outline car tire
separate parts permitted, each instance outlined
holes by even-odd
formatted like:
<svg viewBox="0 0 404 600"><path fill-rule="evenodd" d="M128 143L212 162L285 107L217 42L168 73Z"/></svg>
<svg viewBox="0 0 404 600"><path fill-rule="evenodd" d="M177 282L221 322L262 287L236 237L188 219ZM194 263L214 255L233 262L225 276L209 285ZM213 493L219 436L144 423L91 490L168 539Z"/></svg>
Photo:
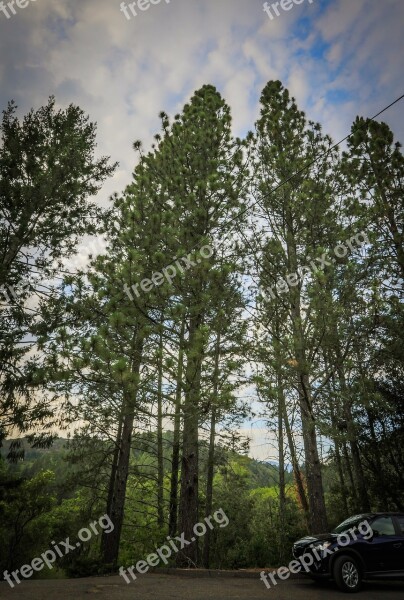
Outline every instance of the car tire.
<svg viewBox="0 0 404 600"><path fill-rule="evenodd" d="M346 593L356 593L362 588L362 574L358 562L350 556L346 555L337 558L333 566L333 577L339 589Z"/></svg>

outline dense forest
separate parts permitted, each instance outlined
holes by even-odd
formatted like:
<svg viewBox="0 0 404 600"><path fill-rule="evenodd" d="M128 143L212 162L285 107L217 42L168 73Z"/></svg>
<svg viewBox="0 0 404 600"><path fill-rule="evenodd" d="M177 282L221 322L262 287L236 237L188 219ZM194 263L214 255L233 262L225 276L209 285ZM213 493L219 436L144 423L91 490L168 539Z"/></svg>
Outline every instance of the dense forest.
<svg viewBox="0 0 404 600"><path fill-rule="evenodd" d="M161 111L161 129L148 147L136 140L132 182L103 206L93 198L118 167L107 157L96 158L96 127L77 105L58 109L55 100L20 119L13 101L2 114L0 154L0 444L0 571L13 569L45 551L53 541L75 536L93 520L107 514L114 525L58 561L56 571L42 570L38 577L102 573L139 561L171 537L183 534L190 541L195 525L221 508L228 516L228 526L211 529L169 559L169 566L235 568L277 566L289 558L292 541L302 534L329 530L349 515L372 510L404 510L404 348L401 340L404 322L404 157L391 129L379 119L357 117L346 140L338 144L303 113L279 81L269 81L261 93L259 119L243 139L233 136L230 107L213 86L203 85L173 119ZM265 422L277 458L272 463L250 459L246 426L253 418ZM68 269L81 245L103 239L103 250L91 252L86 268Z"/></svg>

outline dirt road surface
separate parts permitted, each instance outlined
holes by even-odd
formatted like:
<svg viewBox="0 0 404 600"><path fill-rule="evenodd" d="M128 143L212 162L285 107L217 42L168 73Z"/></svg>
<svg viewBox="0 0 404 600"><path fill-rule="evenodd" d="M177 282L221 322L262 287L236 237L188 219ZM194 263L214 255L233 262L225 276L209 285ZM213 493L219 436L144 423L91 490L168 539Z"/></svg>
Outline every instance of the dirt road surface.
<svg viewBox="0 0 404 600"><path fill-rule="evenodd" d="M128 585L120 576L104 577L97 577L69 580L23 581L12 589L6 582L0 582L0 600L89 600L93 598L97 600L219 600L234 599L243 600L323 600L336 599L343 600L348 596L338 591L332 583L319 585L303 578L281 582L275 587L267 589L262 581L257 578L196 577L192 578L172 575L146 574ZM364 590L355 596L356 600L401 600L404 596L404 582L370 582L365 585Z"/></svg>

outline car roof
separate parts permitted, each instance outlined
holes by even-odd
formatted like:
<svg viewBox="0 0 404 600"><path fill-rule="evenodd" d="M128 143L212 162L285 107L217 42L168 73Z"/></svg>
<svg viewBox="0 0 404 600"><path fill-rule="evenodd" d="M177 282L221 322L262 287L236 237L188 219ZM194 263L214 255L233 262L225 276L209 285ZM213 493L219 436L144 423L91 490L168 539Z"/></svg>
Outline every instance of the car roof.
<svg viewBox="0 0 404 600"><path fill-rule="evenodd" d="M404 513L400 512L391 512L387 511L385 512L381 512L367 513L362 516L366 516L371 517L382 516L404 516Z"/></svg>
<svg viewBox="0 0 404 600"><path fill-rule="evenodd" d="M345 520L346 521L352 520L355 519L362 519L366 518L366 519L385 516L397 516L404 517L404 513L402 512L397 512L388 511L384 512L377 512L359 513L355 515L352 515Z"/></svg>

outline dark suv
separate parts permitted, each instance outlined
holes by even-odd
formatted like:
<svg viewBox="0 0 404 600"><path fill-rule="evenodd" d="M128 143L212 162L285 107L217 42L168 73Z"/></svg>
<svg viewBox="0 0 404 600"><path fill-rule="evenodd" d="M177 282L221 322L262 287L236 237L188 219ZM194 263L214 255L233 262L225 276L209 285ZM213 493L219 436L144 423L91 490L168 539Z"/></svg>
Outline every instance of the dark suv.
<svg viewBox="0 0 404 600"><path fill-rule="evenodd" d="M329 578L333 578L341 591L348 592L358 592L364 579L385 579L389 578L404 579L404 513L367 513L351 517L342 523L330 533L317 535L300 539L293 546L293 554L295 558L300 560L308 575L317 580Z"/></svg>

